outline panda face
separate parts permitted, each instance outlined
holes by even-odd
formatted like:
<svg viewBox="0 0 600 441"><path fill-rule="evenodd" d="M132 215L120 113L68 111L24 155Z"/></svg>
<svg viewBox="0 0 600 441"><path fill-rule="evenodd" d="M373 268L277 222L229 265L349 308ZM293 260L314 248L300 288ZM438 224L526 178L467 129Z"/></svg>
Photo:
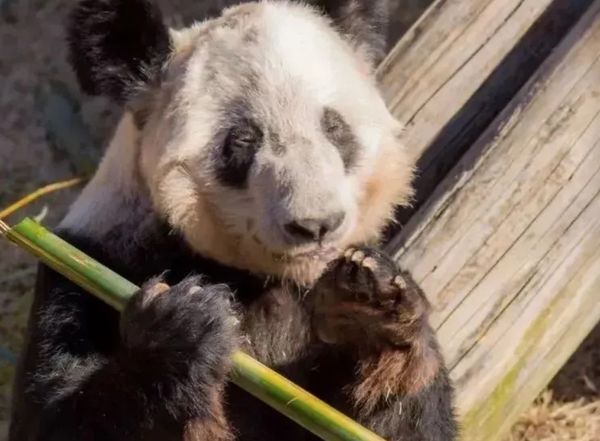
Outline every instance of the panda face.
<svg viewBox="0 0 600 441"><path fill-rule="evenodd" d="M408 202L413 163L398 139L400 126L389 113L375 85L365 49L340 35L326 18L307 6L285 2L249 3L226 10L221 17L170 33L171 49L158 80L128 103L139 122L139 169L158 213L183 234L192 248L227 265L284 277L303 284L314 282L329 262L351 244L373 241L390 218L395 204Z"/></svg>

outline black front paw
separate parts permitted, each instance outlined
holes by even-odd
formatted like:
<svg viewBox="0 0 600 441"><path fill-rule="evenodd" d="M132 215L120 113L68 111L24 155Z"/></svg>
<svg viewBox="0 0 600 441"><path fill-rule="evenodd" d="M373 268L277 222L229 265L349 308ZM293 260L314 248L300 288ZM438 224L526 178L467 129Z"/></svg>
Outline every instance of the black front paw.
<svg viewBox="0 0 600 441"><path fill-rule="evenodd" d="M349 248L333 270L334 284L341 294L346 294L346 299L370 303L380 303L395 302L399 300L407 285L392 259L377 249L365 247L359 248Z"/></svg>
<svg viewBox="0 0 600 441"><path fill-rule="evenodd" d="M413 325L426 317L428 304L420 289L408 274L399 270L393 260L381 251L367 247L349 248L315 286L315 326L320 337L325 341L334 342L362 341L366 344L382 343L405 344L413 337L419 326Z"/></svg>
<svg viewBox="0 0 600 441"><path fill-rule="evenodd" d="M157 384L172 382L190 382L194 384L219 383L223 381L227 373L231 354L237 344L237 329L238 321L233 311L231 290L223 285L203 285L200 277L190 277L170 288L158 279L149 280L130 301L122 315L121 324L121 333L125 351L130 362L134 364L142 377L152 375L151 381Z"/></svg>

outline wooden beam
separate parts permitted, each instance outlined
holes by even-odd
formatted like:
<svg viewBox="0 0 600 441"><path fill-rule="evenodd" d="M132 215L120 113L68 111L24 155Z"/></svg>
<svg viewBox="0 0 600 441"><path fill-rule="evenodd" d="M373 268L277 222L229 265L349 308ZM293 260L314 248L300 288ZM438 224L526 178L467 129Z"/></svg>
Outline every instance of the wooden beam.
<svg viewBox="0 0 600 441"><path fill-rule="evenodd" d="M533 77L470 149L390 247L402 267L411 271L434 305L435 310L432 318L458 390L457 402L463 421L463 440L496 440L548 382L600 317L600 0L596 0L575 27Z"/></svg>
<svg viewBox="0 0 600 441"><path fill-rule="evenodd" d="M378 70L380 85L394 114L407 126L405 143L419 157L416 208L426 199L437 184L525 83L589 5L592 0L436 0L420 19L391 51ZM405 222L414 210L405 210L399 217L401 222Z"/></svg>

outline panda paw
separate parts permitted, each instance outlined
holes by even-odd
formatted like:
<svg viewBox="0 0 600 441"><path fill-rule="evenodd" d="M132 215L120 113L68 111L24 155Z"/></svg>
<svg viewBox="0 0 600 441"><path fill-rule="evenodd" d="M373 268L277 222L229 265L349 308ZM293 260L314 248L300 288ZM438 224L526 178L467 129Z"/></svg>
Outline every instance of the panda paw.
<svg viewBox="0 0 600 441"><path fill-rule="evenodd" d="M202 385L217 385L224 382L229 366L230 356L238 342L238 320L234 312L232 292L225 285L204 285L200 277L194 276L187 278L178 284L170 287L157 278L149 280L129 302L121 318L121 336L128 364L133 364L137 374L155 384L165 384L179 387L187 382L198 387Z"/></svg>
<svg viewBox="0 0 600 441"><path fill-rule="evenodd" d="M404 345L419 337L420 328L419 323L427 321L428 303L421 290L408 273L399 270L391 258L379 250L367 247L354 247L348 249L323 276L314 289L316 296L314 321L317 332L323 341L339 343L362 342L369 345L386 344Z"/></svg>

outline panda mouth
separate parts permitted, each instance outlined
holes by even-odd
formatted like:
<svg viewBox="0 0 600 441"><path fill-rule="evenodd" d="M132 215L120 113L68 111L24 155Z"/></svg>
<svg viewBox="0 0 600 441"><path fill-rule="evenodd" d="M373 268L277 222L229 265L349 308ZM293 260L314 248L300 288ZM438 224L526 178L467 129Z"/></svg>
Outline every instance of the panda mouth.
<svg viewBox="0 0 600 441"><path fill-rule="evenodd" d="M299 251L294 253L290 252L271 252L272 259L278 262L289 263L310 260L317 260L327 262L334 260L338 256L340 252L339 248L332 246L323 247L321 246L307 250ZM252 238L257 244L263 246L266 250L267 248L257 235L253 235Z"/></svg>
<svg viewBox="0 0 600 441"><path fill-rule="evenodd" d="M336 247L320 247L318 248L309 250L295 253L273 253L273 257L276 261L283 262L290 262L306 260L312 260L329 261L334 259L338 255L339 251Z"/></svg>

